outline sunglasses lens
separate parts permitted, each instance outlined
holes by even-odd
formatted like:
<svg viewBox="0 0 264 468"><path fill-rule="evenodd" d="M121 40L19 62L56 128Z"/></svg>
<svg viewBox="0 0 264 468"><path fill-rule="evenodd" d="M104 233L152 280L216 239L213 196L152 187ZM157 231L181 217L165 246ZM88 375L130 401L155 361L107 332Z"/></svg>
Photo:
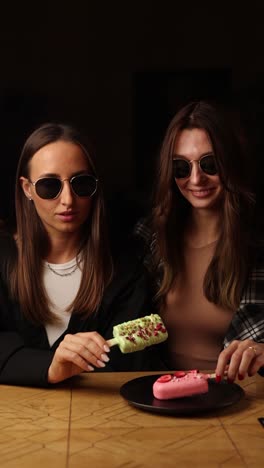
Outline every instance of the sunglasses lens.
<svg viewBox="0 0 264 468"><path fill-rule="evenodd" d="M97 188L97 179L92 175L87 175L83 175L75 176L70 181L72 189L75 194L80 197L91 197L96 192ZM62 181L57 178L48 178L43 178L38 180L35 185L36 194L43 199L53 199L57 197L61 190L62 185Z"/></svg>
<svg viewBox="0 0 264 468"><path fill-rule="evenodd" d="M76 195L80 197L91 197L96 192L97 188L97 182L96 178L92 175L81 175L74 177L71 182L72 188Z"/></svg>
<svg viewBox="0 0 264 468"><path fill-rule="evenodd" d="M190 163L183 159L174 159L173 162L173 170L174 178L180 179L189 177L191 173ZM216 175L218 171L217 168L214 156L212 155L207 155L209 156L205 156L200 159L200 167L205 174L210 175Z"/></svg>
<svg viewBox="0 0 264 468"><path fill-rule="evenodd" d="M216 175L217 173L217 169L214 156L210 155L203 157L200 161L200 166L204 173L208 174L209 175Z"/></svg>
<svg viewBox="0 0 264 468"><path fill-rule="evenodd" d="M173 161L173 170L174 178L178 178L179 179L188 177L190 174L190 166L188 162L183 159L176 159L174 160Z"/></svg>
<svg viewBox="0 0 264 468"><path fill-rule="evenodd" d="M43 199L51 199L56 198L61 189L62 182L59 179L55 178L43 178L39 180L35 183L35 188L37 195Z"/></svg>

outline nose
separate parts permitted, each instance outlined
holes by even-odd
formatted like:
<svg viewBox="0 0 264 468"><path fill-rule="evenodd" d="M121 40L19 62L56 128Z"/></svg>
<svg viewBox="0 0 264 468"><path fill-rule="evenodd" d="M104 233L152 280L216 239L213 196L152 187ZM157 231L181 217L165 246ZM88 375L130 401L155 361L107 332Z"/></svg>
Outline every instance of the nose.
<svg viewBox="0 0 264 468"><path fill-rule="evenodd" d="M199 162L194 160L191 165L193 167L191 168L190 181L194 184L199 184L200 180L203 179L204 174L199 165Z"/></svg>
<svg viewBox="0 0 264 468"><path fill-rule="evenodd" d="M66 179L62 181L62 190L60 194L60 199L62 204L68 207L72 205L73 201L74 194L73 194L69 180Z"/></svg>

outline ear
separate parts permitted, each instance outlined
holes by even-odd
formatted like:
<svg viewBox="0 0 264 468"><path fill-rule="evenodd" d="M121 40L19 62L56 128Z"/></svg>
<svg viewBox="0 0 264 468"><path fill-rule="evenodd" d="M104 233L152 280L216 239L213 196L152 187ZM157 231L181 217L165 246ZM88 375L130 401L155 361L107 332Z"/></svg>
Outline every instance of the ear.
<svg viewBox="0 0 264 468"><path fill-rule="evenodd" d="M31 192L32 188L30 183L28 179L24 177L20 177L19 182L20 180L21 187L24 192L25 196L30 200L32 200L32 194Z"/></svg>

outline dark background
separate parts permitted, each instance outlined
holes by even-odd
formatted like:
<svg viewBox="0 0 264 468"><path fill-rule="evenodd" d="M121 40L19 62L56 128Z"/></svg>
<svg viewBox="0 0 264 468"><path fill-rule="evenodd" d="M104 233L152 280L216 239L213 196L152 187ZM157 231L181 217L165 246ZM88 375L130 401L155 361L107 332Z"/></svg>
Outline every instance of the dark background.
<svg viewBox="0 0 264 468"><path fill-rule="evenodd" d="M95 147L98 172L103 184L111 222L117 234L130 230L137 218L147 210L149 194L152 186L156 156L167 125L179 106L190 99L211 98L236 101L247 124L251 139L252 161L256 161L256 185L258 199L262 200L264 101L263 79L264 75L262 14L260 2L250 2L250 8L239 5L221 10L211 2L189 2L185 6L175 2L159 2L143 1L140 5L130 2L106 2L94 3L77 1L73 4L45 3L29 7L27 12L24 5L10 5L10 10L2 11L1 22L0 123L1 127L1 144L0 165L1 177L0 200L0 219L12 218L15 168L24 141L35 127L48 120L62 121L74 124L89 136Z"/></svg>

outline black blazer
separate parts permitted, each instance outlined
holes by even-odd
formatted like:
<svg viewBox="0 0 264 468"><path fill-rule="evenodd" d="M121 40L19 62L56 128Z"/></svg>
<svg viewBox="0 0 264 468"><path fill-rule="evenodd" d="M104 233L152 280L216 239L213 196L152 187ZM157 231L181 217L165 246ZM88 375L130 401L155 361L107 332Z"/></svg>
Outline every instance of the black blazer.
<svg viewBox="0 0 264 468"><path fill-rule="evenodd" d="M11 237L5 234L0 236L0 383L12 385L48 386L47 373L55 351L67 332L73 334L78 332L91 331L96 331L106 339L112 338L113 326L122 322L135 319L154 312L148 285L141 260L131 245L117 262L116 272L113 280L106 290L101 304L97 312L86 319L77 314L72 314L68 327L64 334L50 347L44 326L36 326L30 322L22 315L19 305L10 300L8 286L7 267L7 259L16 254L16 248L15 243ZM110 360L103 369L95 369L100 372L113 371L161 370L166 368L159 357L159 345L141 351L127 354L122 354L118 347L114 345L109 354Z"/></svg>

